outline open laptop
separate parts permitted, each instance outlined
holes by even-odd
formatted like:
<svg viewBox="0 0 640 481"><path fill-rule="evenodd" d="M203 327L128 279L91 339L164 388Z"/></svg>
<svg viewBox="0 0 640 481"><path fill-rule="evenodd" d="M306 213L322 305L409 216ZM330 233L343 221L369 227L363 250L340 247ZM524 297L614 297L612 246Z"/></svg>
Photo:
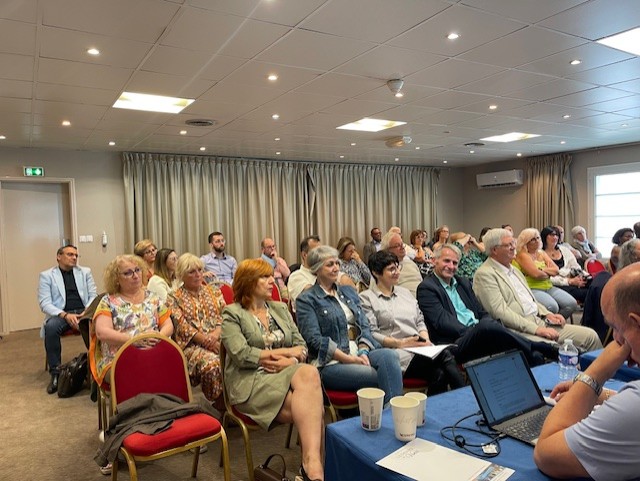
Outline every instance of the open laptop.
<svg viewBox="0 0 640 481"><path fill-rule="evenodd" d="M536 444L544 421L552 407L547 404L544 399L522 352L518 351L511 351L472 361L464 365L474 393L488 426L494 430L532 445Z"/></svg>

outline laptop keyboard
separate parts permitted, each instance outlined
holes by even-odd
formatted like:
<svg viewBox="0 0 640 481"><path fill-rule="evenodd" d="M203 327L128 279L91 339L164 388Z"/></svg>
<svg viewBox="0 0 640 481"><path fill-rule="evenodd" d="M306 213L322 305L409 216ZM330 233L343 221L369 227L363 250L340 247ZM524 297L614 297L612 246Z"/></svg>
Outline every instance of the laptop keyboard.
<svg viewBox="0 0 640 481"><path fill-rule="evenodd" d="M522 440L526 442L530 442L539 437L542 427L550 409L545 408L534 412L530 416L526 416L514 422L501 426L501 430L510 436Z"/></svg>

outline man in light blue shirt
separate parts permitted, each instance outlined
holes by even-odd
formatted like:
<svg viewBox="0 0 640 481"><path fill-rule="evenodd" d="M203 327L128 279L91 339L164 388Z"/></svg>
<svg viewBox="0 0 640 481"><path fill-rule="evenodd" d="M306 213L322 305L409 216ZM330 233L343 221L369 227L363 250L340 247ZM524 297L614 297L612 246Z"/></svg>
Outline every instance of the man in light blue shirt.
<svg viewBox="0 0 640 481"><path fill-rule="evenodd" d="M234 275L237 268L237 262L235 258L225 253L225 239L222 233L217 231L211 233L208 238L209 243L211 247L211 252L200 257L204 264L205 272L213 273L218 280L232 285ZM205 277L208 277L205 273Z"/></svg>

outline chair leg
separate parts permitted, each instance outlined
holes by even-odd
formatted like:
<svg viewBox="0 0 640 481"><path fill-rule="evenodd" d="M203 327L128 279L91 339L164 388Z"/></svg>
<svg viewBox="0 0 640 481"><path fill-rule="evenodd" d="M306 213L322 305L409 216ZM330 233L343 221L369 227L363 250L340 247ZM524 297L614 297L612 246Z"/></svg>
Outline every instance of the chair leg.
<svg viewBox="0 0 640 481"><path fill-rule="evenodd" d="M254 476L254 467L253 463L252 452L248 429L244 423L241 423L240 426L242 433L244 441L245 453L248 472L249 481L255 481Z"/></svg>
<svg viewBox="0 0 640 481"><path fill-rule="evenodd" d="M226 433L223 428L221 431L221 458L223 461L223 465L224 481L231 481L230 470L230 462L229 455L228 442Z"/></svg>
<svg viewBox="0 0 640 481"><path fill-rule="evenodd" d="M222 430L225 431L227 427L227 420L228 418L226 410L222 418ZM219 464L219 468L224 466L224 454L221 450Z"/></svg>
<svg viewBox="0 0 640 481"><path fill-rule="evenodd" d="M133 458L125 449L121 449L120 451L124 456L128 466L130 478L130 481L138 481L137 474L137 470L135 462ZM113 468L112 474L116 472ZM115 469L115 464L113 466Z"/></svg>
<svg viewBox="0 0 640 481"><path fill-rule="evenodd" d="M289 423L288 431L285 443L285 448L290 448L290 444L293 432L293 428L294 426L292 422L290 425Z"/></svg>
<svg viewBox="0 0 640 481"><path fill-rule="evenodd" d="M116 456L116 458L112 463L112 472L111 477L112 481L117 481L118 469L118 456Z"/></svg>
<svg viewBox="0 0 640 481"><path fill-rule="evenodd" d="M194 451L193 460L192 464L191 477L194 478L197 476L198 465L200 452L200 445L193 450Z"/></svg>

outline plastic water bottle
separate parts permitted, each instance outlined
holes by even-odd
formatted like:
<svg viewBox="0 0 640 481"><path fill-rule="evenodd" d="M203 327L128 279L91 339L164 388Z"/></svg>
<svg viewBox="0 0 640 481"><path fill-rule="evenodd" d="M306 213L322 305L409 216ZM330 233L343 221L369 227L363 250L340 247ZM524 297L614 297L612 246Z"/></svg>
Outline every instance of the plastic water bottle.
<svg viewBox="0 0 640 481"><path fill-rule="evenodd" d="M578 362L578 351L571 339L566 339L559 351L559 381L572 380L578 372L577 368Z"/></svg>

